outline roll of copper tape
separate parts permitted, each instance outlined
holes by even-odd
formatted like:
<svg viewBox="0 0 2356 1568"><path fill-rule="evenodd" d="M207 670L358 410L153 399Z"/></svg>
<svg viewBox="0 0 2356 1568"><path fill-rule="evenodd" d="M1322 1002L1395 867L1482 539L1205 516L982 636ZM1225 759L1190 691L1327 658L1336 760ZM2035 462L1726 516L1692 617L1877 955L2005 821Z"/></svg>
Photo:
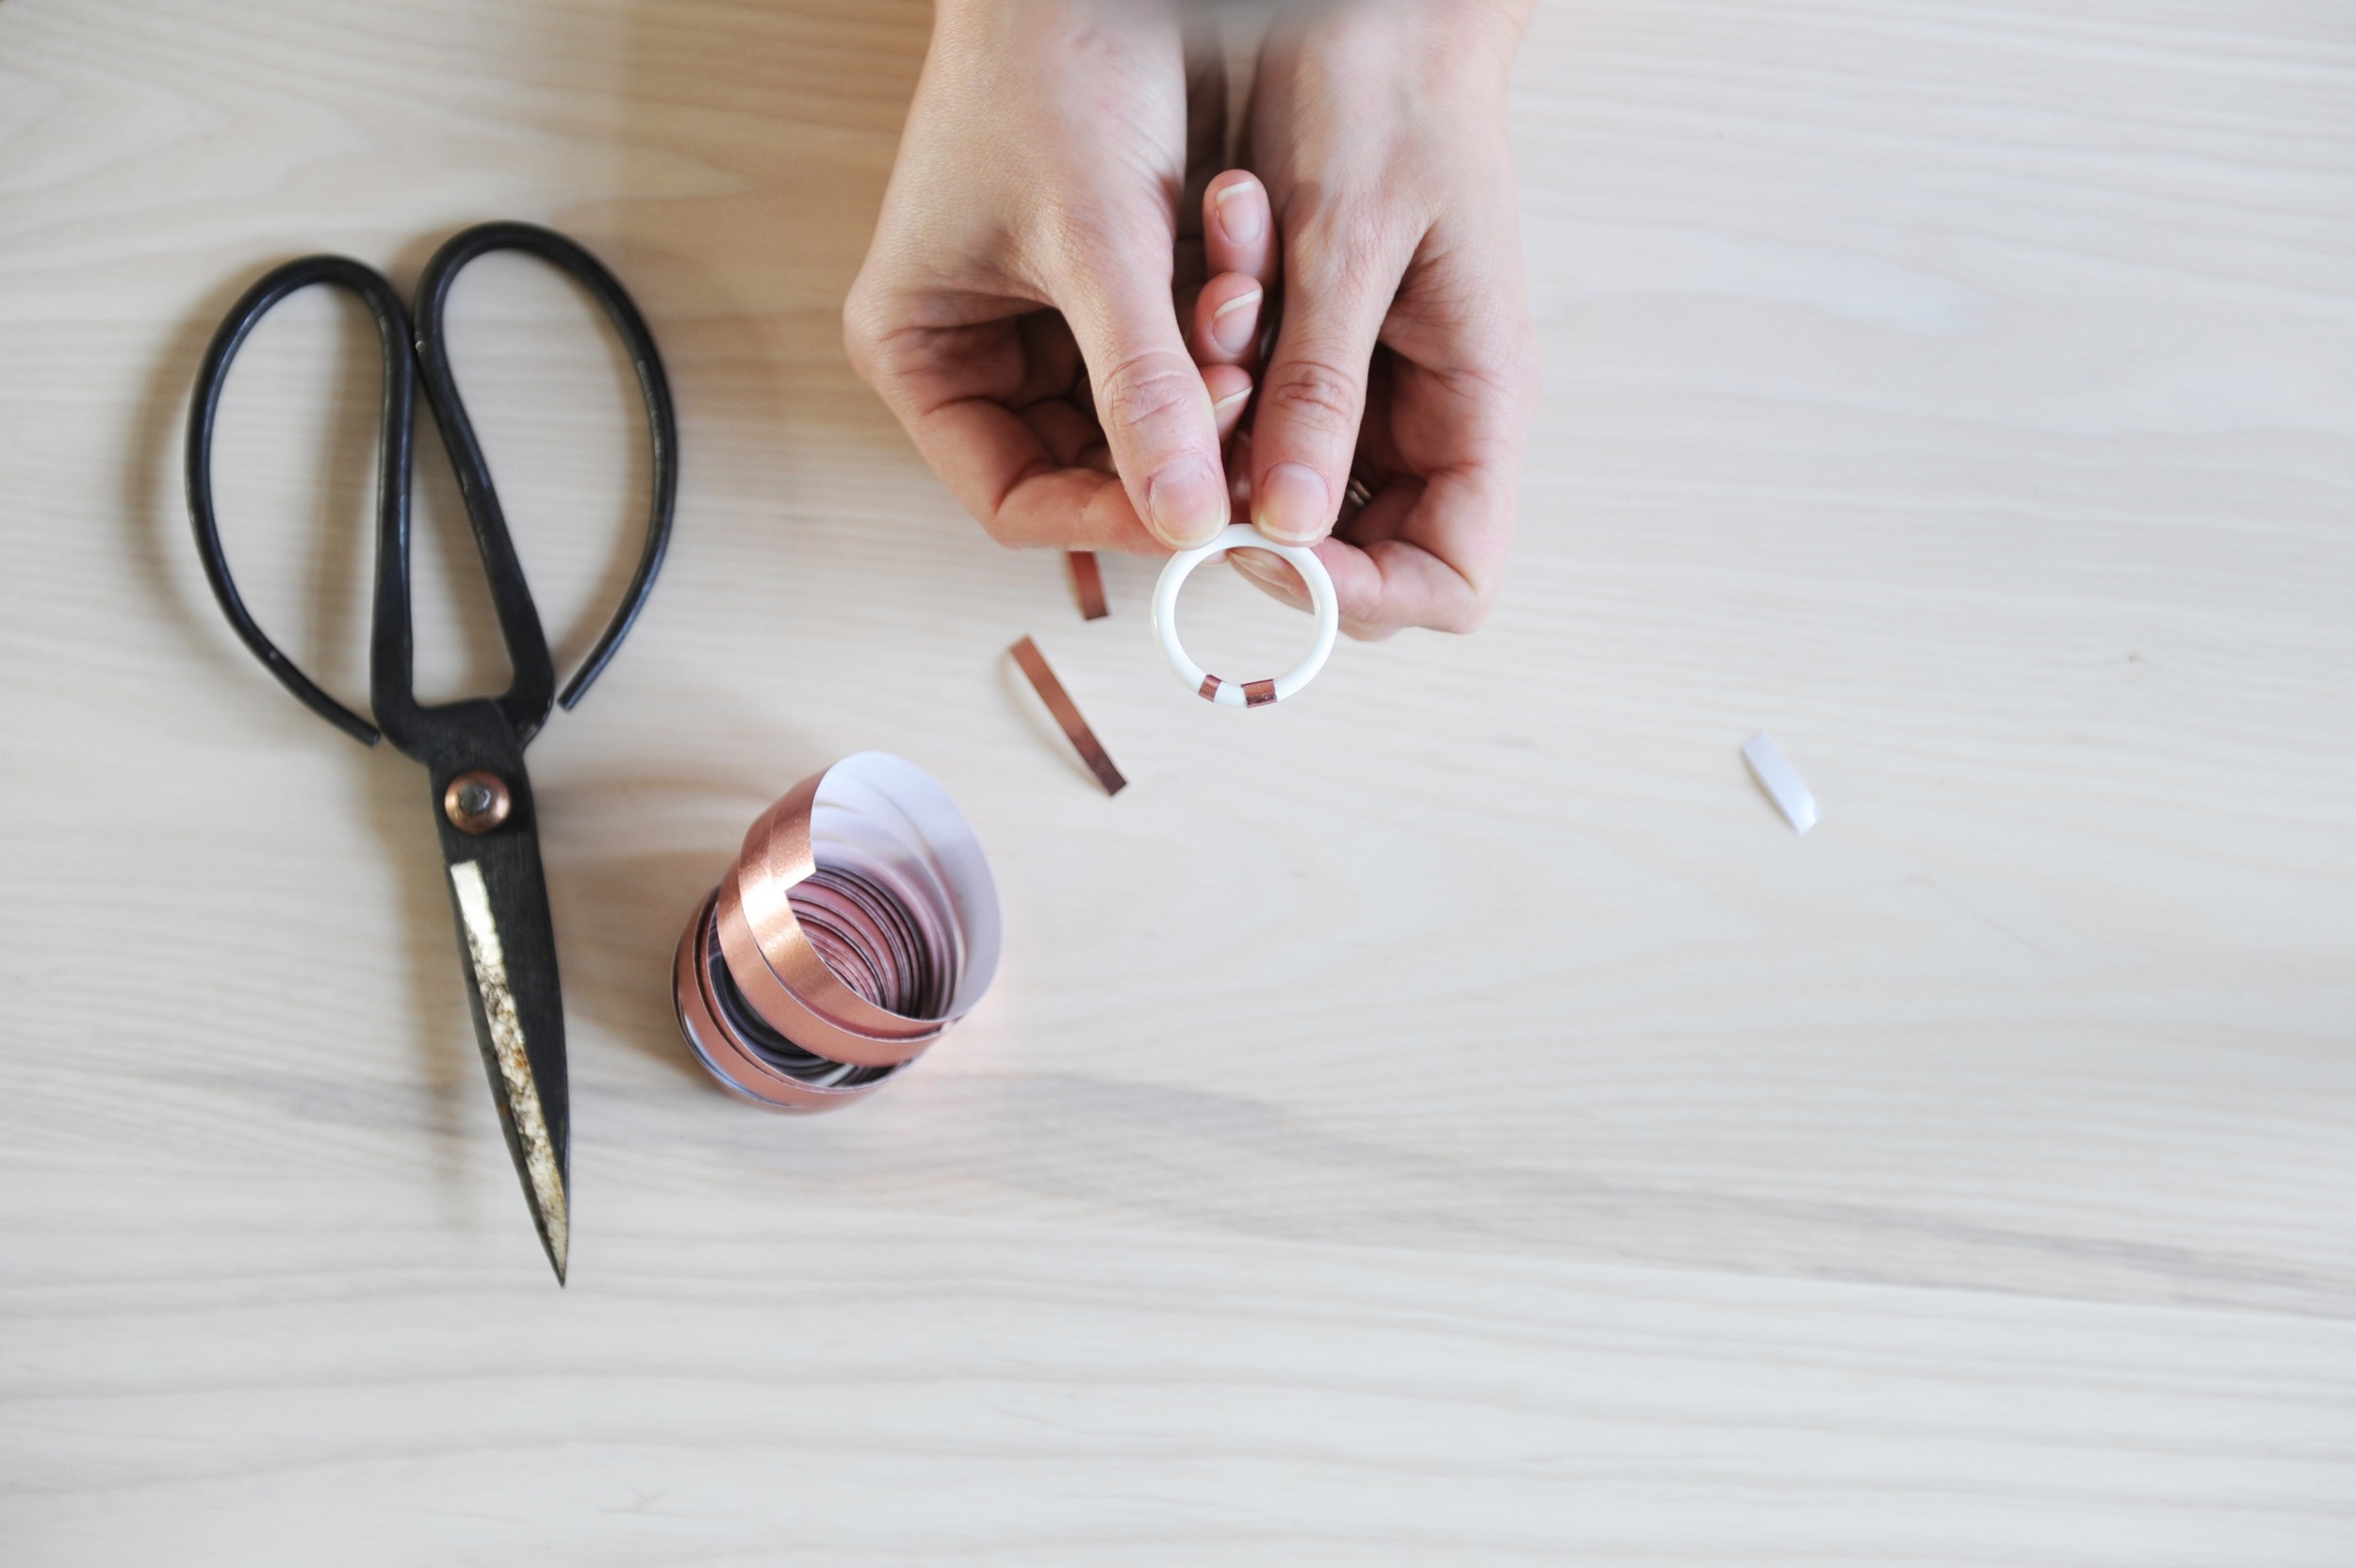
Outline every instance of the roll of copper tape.
<svg viewBox="0 0 2356 1568"><path fill-rule="evenodd" d="M994 974L1001 935L994 879L970 825L936 781L901 758L872 752L854 755L798 785L756 819L732 864L689 923L675 957L675 1003L683 1035L705 1068L739 1095L784 1111L826 1110L862 1097L920 1054L980 999Z"/></svg>
<svg viewBox="0 0 2356 1568"><path fill-rule="evenodd" d="M761 1028L756 1019L750 1028L728 1026L712 988L715 975L725 974L725 964L714 954L709 898L683 932L675 961L676 1004L683 1035L702 1065L728 1088L744 1098L779 1110L810 1112L835 1108L864 1097L893 1072L892 1069L850 1070L793 1047L791 1042Z"/></svg>
<svg viewBox="0 0 2356 1568"><path fill-rule="evenodd" d="M759 941L741 909L738 874L732 871L713 895L715 934L731 976L751 1010L770 1028L808 1050L838 1061L857 1065L892 1066L915 1058L937 1037L941 1028L904 1038L870 1036L844 1026L794 988ZM810 964L825 969L824 961L800 935L796 925L794 940ZM843 983L827 969L830 989Z"/></svg>

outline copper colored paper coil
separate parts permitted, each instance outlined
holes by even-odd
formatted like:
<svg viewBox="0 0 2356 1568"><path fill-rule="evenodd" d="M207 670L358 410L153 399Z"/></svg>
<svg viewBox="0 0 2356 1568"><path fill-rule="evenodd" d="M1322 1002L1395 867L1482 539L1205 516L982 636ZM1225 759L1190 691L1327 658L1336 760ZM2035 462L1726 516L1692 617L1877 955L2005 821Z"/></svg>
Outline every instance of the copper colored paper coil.
<svg viewBox="0 0 2356 1568"><path fill-rule="evenodd" d="M999 948L999 911L993 879L971 826L939 785L906 760L881 753L860 753L802 782L754 821L737 858L684 930L675 959L675 1002L683 1035L703 1065L734 1092L777 1109L805 1111L832 1108L865 1095L927 1048L979 1000L993 975Z"/></svg>

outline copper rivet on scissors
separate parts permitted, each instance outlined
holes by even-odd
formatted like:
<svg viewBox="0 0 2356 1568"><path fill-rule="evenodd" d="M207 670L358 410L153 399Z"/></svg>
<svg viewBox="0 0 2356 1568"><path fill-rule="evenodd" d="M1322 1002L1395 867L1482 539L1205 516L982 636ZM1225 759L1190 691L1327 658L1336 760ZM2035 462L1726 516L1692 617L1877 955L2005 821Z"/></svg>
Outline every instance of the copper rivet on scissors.
<svg viewBox="0 0 2356 1568"><path fill-rule="evenodd" d="M497 775L477 769L455 776L445 790L442 806L450 822L464 833L480 836L497 828L508 819L513 798L507 786Z"/></svg>

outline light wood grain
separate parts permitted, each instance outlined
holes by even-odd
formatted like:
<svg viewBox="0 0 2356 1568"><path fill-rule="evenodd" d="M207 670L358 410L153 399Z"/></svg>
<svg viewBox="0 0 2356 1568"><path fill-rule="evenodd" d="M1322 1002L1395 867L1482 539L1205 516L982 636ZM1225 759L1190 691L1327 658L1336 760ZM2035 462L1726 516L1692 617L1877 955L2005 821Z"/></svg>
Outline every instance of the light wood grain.
<svg viewBox="0 0 2356 1568"><path fill-rule="evenodd" d="M924 42L926 8L872 0L506 5L0 0L0 712L8 898L0 910L0 1559L12 1563L1457 1563L1500 1561L2347 1564L2356 1553L2356 14L2343 5L1583 2L1542 10L1514 103L1546 394L1506 604L1480 636L1347 646L1301 701L1239 717L1181 693L1144 630L1149 563L1107 561L1111 619L1079 623L1055 561L988 547L842 364L838 324ZM227 300L273 259L338 248L411 276L441 235L490 215L549 220L593 244L638 292L674 368L687 457L677 552L607 681L532 747L566 988L576 1109L574 1284L549 1286L487 1107L416 768L342 742L270 686L215 616L187 542L175 452L194 358ZM866 746L902 751L943 777L981 827L1004 884L1012 948L989 1004L904 1084L840 1119L783 1121L723 1098L679 1045L663 992L669 942L755 810L806 771ZM369 341L344 305L302 299L259 334L235 381L221 458L233 551L264 619L347 694L363 687ZM458 295L459 364L561 652L581 651L629 558L628 386L579 302L526 262L493 259ZM421 677L447 694L499 673L445 480L427 483ZM1134 784L1107 802L1055 743L1000 651L1034 633ZM1796 840L1744 777L1736 747L1773 728L1825 811ZM1188 602L1206 646L1290 645L1255 595L1210 580Z"/></svg>

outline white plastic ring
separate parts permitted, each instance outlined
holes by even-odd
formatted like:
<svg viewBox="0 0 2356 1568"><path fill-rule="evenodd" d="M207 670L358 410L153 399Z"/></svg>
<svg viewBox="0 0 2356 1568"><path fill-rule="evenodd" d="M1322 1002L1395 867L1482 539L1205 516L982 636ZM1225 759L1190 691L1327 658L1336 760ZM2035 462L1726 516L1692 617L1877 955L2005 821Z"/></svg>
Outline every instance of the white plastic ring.
<svg viewBox="0 0 2356 1568"><path fill-rule="evenodd" d="M1319 672L1333 650L1338 630L1337 602L1329 571L1309 547L1273 543L1249 524L1234 523L1209 543L1171 556L1159 578L1153 599L1153 619L1155 635L1171 667L1191 690L1216 704L1240 708L1263 706L1295 694ZM1278 554L1294 566L1308 588L1317 623L1316 642L1306 658L1291 670L1272 679L1235 682L1206 673L1187 655L1179 639L1176 624L1176 603L1185 581L1200 564L1237 547L1261 548Z"/></svg>

